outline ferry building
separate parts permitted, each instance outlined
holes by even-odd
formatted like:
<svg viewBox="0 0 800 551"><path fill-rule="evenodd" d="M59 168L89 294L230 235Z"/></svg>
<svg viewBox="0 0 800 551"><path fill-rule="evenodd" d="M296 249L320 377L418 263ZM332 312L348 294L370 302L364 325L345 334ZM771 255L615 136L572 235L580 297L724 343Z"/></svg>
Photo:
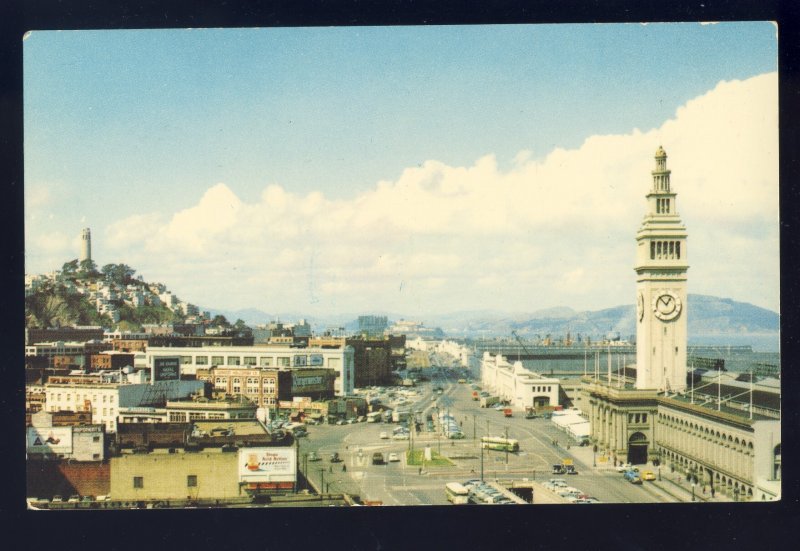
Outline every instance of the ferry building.
<svg viewBox="0 0 800 551"><path fill-rule="evenodd" d="M688 264L687 231L679 216L676 194L671 185L666 153L660 146L656 152L651 188L646 195L647 210L636 237L636 306L637 344L636 364L613 374L609 366L607 375L583 379L584 404L588 405L592 441L615 462L652 463L657 467L685 473L688 479L738 500L771 500L780 498L781 454L780 405L759 403L763 394L754 392L750 380L749 403L742 404L742 394L747 400L748 390L733 394L719 382L697 381L694 370L687 370L687 282Z"/></svg>

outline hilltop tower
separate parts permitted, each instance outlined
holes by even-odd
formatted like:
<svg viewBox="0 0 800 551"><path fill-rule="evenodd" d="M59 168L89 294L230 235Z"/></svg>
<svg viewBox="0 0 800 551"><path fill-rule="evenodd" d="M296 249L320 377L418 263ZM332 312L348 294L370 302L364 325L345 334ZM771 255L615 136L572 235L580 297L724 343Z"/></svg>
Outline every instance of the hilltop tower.
<svg viewBox="0 0 800 551"><path fill-rule="evenodd" d="M686 305L687 301L687 232L678 215L676 195L671 188L666 153L660 145L655 155L655 168L652 172L652 187L647 196L648 211L636 236L637 244L637 259L635 269L637 276L637 363L636 388L675 392L686 387L687 331Z"/></svg>
<svg viewBox="0 0 800 551"><path fill-rule="evenodd" d="M80 262L87 260L91 261L91 236L89 228L83 228L81 236L81 247L79 259Z"/></svg>

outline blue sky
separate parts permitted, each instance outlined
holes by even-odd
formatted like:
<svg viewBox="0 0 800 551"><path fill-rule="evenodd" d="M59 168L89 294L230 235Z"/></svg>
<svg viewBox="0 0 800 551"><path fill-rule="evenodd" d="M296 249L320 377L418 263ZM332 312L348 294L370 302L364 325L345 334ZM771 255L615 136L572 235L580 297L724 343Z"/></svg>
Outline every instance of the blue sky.
<svg viewBox="0 0 800 551"><path fill-rule="evenodd" d="M498 184L525 169L532 175L553 168L553 151L579 153L593 137L627 137L649 151L642 159L608 157L582 185L624 175L633 162L645 167L683 105L717 90L720 82L740 82L777 71L777 30L770 22L757 23L323 28L32 32L24 41L26 224L26 272L37 273L54 269L75 256L81 227L91 226L95 261L129 263L148 279L164 281L185 300L212 307L321 312L395 309L412 314L486 307L534 309L564 304L578 309L612 306L633 297L631 259L607 289L576 281L582 291L556 292L550 284L579 269L578 256L591 263L591 247L551 273L520 269L519 280L530 281L530 305L508 296L492 298L466 283L486 267L478 255L467 261L462 249L486 246L486 255L501 242L535 248L542 229L528 223L471 237L471 226L453 235L425 219L406 224L385 213L370 218L362 209L368 203L374 212L397 210L398 199L385 189L403 189L418 171L433 171L440 182L482 174L476 186ZM723 221L746 229L743 239L777 240L777 151L766 151L757 161L775 193L759 212ZM712 293L777 310L777 256L767 273L750 273ZM643 169L636 195L607 199L628 202L634 215L626 234L610 228L593 248L620 247L624 259L641 217L650 168ZM449 200L427 216L450 221L480 218L480 204ZM577 248L587 228L565 216L563 227L547 226L564 248ZM238 211L228 222L214 224L215 207L227 204ZM507 204L549 200L535 186ZM750 115L755 122L777 111L777 97L771 99ZM717 131L726 136L736 124L723 119ZM767 276L770 284L756 292L751 282ZM240 278L235 292L220 291L233 277ZM481 160L491 156L495 169L481 172ZM353 270L366 274L360 285L353 284ZM288 285L303 289L304 294L279 291ZM679 195L683 189L677 172L673 180ZM712 222L699 215L693 228ZM406 294L391 293L403 280ZM432 205L428 197L415 195L413 200ZM353 256L370 255L362 266ZM425 207L410 209L406 221ZM380 271L388 257L394 268ZM749 149L745 137L736 146Z"/></svg>

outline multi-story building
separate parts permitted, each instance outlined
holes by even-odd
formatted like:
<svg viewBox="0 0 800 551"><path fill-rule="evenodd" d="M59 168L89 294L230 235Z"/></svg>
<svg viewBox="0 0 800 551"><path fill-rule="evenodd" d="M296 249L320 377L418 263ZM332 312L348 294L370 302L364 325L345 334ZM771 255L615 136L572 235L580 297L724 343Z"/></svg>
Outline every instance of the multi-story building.
<svg viewBox="0 0 800 551"><path fill-rule="evenodd" d="M327 368L337 372L334 387L335 395L340 396L352 393L354 386L354 369L353 348L348 346L337 348L297 348L282 346L256 345L252 346L165 347L149 346L146 352L147 363L152 367L154 358L163 357L180 357L181 376L195 376L198 369L205 369L218 366L235 366L268 368L272 367L297 369L301 370L311 368Z"/></svg>
<svg viewBox="0 0 800 551"><path fill-rule="evenodd" d="M391 335L379 337L319 337L309 339L309 346L325 348L348 346L353 349L354 359L355 378L354 387L360 388L366 386L391 384L393 377L392 372L406 369L405 354L405 335L395 336Z"/></svg>
<svg viewBox="0 0 800 551"><path fill-rule="evenodd" d="M209 382L212 386L214 393L223 396L244 397L263 408L274 409L279 400L291 400L297 396L308 397L315 400L332 398L334 394L334 383L337 375L333 370L322 368L305 368L301 369L283 368L268 368L233 366L219 366L207 369L197 369L197 379Z"/></svg>
<svg viewBox="0 0 800 551"><path fill-rule="evenodd" d="M689 375L686 361L687 337L687 233L678 216L675 192L671 189L666 153L660 146L655 157L656 163L651 190L647 195L648 210L637 236L637 311L637 359L635 367L627 366L613 377L609 366L607 377L585 378L583 406L588 408L592 439L615 460L639 464L651 461L659 468L662 462L671 469L683 471L693 482L703 484L736 499L772 500L780 496L781 462L780 395L734 386L724 393L719 371L717 385L706 383L695 389L696 373ZM748 396L748 403L743 403L742 396Z"/></svg>
<svg viewBox="0 0 800 551"><path fill-rule="evenodd" d="M560 382L558 378L547 377L528 370L518 361L511 364L503 356L495 355L485 351L481 365L481 380L483 388L492 390L501 400L507 401L516 408L523 409L530 407L555 406L560 404Z"/></svg>
<svg viewBox="0 0 800 551"><path fill-rule="evenodd" d="M41 411L31 416L31 425L27 427L27 441L26 450L29 459L70 459L78 461L102 461L105 457L106 442L105 435L105 428L102 424L57 425L53 422L53 414L45 411Z"/></svg>
<svg viewBox="0 0 800 551"><path fill-rule="evenodd" d="M44 386L45 392L45 401L44 410L48 412L67 411L90 411L94 421L105 426L108 432L115 432L120 407L133 407L163 405L169 400L187 397L204 391L204 383L200 381L159 381L152 383L135 383L130 381L124 373L113 372L88 375L62 376L52 376Z"/></svg>
<svg viewBox="0 0 800 551"><path fill-rule="evenodd" d="M148 429L146 453L134 453L142 449L142 442L137 440L136 449L122 449L119 454L110 459L110 497L116 501L152 501L213 499L222 500L246 497L256 492L277 494L295 492L297 479L297 457L294 442L290 435L270 435L256 420L240 420L223 423L198 421L180 428L161 443L154 426L126 426L126 441L133 443L131 431Z"/></svg>

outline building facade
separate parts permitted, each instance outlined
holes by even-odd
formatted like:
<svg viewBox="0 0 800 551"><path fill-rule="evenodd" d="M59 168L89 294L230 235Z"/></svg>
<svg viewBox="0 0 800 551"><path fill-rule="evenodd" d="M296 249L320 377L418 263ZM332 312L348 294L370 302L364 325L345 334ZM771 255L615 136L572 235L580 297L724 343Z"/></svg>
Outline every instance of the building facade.
<svg viewBox="0 0 800 551"><path fill-rule="evenodd" d="M528 407L559 406L560 383L558 378L546 377L524 368L521 362L509 363L505 357L485 352L481 365L481 382L484 389L491 390L502 400L507 401L514 407L523 410Z"/></svg>
<svg viewBox="0 0 800 551"><path fill-rule="evenodd" d="M351 394L354 387L354 367L353 348L346 346L338 348L296 348L285 346L261 346L222 346L195 348L191 347L148 347L146 354L147 364L152 367L154 357L180 357L181 376L196 376L198 369L205 369L218 366L241 366L265 368L273 367L298 369L317 368L333 369L336 373L334 388L336 396Z"/></svg>
<svg viewBox="0 0 800 551"><path fill-rule="evenodd" d="M675 193L671 188L666 152L658 147L652 186L647 196L648 210L637 236L636 275L637 362L635 368L627 366L612 375L610 365L607 377L584 378L582 407L586 407L591 426L591 437L597 446L615 462L641 464L652 462L654 466L684 473L691 481L738 500L772 500L780 497L781 451L779 394L738 388L723 395L721 384L711 385L706 382L695 390L696 373L687 374L687 233L678 216ZM749 395L749 405L740 402L743 395Z"/></svg>

